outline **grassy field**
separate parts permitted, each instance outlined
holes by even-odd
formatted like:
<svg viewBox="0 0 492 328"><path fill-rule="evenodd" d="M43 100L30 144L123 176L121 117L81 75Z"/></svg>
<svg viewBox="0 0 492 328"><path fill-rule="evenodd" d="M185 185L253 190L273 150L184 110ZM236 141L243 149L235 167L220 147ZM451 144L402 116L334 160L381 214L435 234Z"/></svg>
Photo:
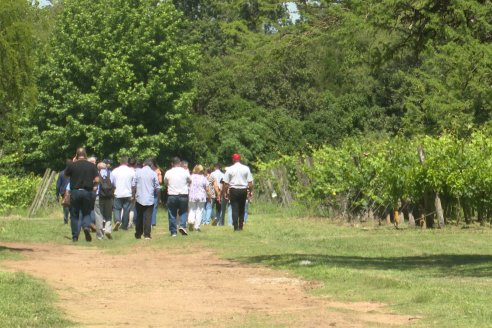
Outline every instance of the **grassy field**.
<svg viewBox="0 0 492 328"><path fill-rule="evenodd" d="M229 227L205 227L203 233L193 233L187 238L169 238L166 229L167 222L164 211L160 210L158 230L152 241L152 248L203 247L215 249L219 255L229 259L246 263L267 265L276 269L290 271L305 279L320 282L323 287L310 292L323 296L346 301L374 301L387 303L392 311L422 317L413 325L427 327L489 327L492 320L492 232L490 228L472 227L465 229L451 226L441 230L422 230L409 227L397 230L391 227L381 227L371 224L352 226L333 223L325 219L299 219L275 207L254 205L250 219L244 232L234 233ZM71 243L69 228L61 223L61 216L55 214L56 218L26 219L21 217L0 219L0 241L21 241ZM26 314L38 321L26 326L51 327L62 327L68 325L52 306L53 297L42 283L21 275L2 273L0 278L16 288L0 289L0 299L10 298L14 291L32 288L31 284L37 284L42 293L28 296L36 298L31 312ZM110 252L123 252L139 241L134 240L131 233L118 233L114 241L94 241L90 246L103 248ZM0 302L0 319L9 326L24 326L11 318L9 304L23 304L23 292L10 303ZM16 255L0 247L0 259ZM41 318L32 314L38 312L37 305L50 314ZM78 245L88 245L84 241Z"/></svg>

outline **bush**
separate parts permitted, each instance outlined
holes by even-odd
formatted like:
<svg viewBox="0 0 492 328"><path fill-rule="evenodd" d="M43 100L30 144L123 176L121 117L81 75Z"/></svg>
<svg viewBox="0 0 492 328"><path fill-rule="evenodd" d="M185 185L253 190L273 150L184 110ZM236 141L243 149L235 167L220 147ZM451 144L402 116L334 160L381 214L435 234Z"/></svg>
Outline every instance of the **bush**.
<svg viewBox="0 0 492 328"><path fill-rule="evenodd" d="M34 198L39 184L42 178L31 174L23 177L12 177L4 175L0 175L0 213L4 213L9 211L14 208L25 208L29 206Z"/></svg>

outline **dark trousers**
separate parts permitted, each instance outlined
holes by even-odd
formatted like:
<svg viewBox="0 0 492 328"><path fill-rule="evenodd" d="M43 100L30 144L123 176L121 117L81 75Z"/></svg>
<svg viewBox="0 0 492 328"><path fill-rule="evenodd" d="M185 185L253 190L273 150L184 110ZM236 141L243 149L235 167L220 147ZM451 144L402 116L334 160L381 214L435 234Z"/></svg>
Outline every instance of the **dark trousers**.
<svg viewBox="0 0 492 328"><path fill-rule="evenodd" d="M245 205L247 197L247 189L235 189L231 188L229 192L230 204L232 211L232 219L234 230L242 230L243 228L245 209Z"/></svg>
<svg viewBox="0 0 492 328"><path fill-rule="evenodd" d="M167 202L168 211L169 227L170 232L172 235L177 233L177 220L181 228L186 228L187 215L188 205L188 195L169 195Z"/></svg>
<svg viewBox="0 0 492 328"><path fill-rule="evenodd" d="M103 218L104 222L110 221L112 220L113 208L113 198L111 197L105 198L99 197L99 205L101 214Z"/></svg>
<svg viewBox="0 0 492 328"><path fill-rule="evenodd" d="M142 234L146 237L151 237L151 223L152 219L153 205L142 205L136 201L137 216L136 223L136 228L135 237L140 240Z"/></svg>
<svg viewBox="0 0 492 328"><path fill-rule="evenodd" d="M94 200L92 191L82 190L71 190L71 205L70 209L71 213L71 220L72 238L78 238L81 226L84 229L89 229L91 221L91 212L94 207Z"/></svg>

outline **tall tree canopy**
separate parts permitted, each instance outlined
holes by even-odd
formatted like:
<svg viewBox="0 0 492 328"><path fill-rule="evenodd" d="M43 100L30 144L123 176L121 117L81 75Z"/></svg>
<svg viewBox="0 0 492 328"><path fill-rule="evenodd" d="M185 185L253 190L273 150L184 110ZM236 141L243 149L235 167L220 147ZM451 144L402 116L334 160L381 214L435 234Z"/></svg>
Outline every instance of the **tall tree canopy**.
<svg viewBox="0 0 492 328"><path fill-rule="evenodd" d="M199 53L196 47L181 42L179 34L182 22L181 15L169 1L151 0L104 0L95 2L90 0L63 1L63 8L56 21L51 41L51 56L41 70L39 81L40 94L37 108L31 119L32 129L28 143L29 159L34 162L56 165L63 156L69 156L77 146L85 145L89 151L101 156L115 156L119 153L144 156L165 155L175 150L179 140L186 140L187 136L179 126L188 115L194 92L192 81Z"/></svg>
<svg viewBox="0 0 492 328"><path fill-rule="evenodd" d="M36 93L34 74L36 59L36 41L34 27L35 19L34 10L26 0L3 0L0 9L0 121L0 151L8 151L3 147L9 147L8 143L16 139L21 118L26 114L28 108L34 104Z"/></svg>

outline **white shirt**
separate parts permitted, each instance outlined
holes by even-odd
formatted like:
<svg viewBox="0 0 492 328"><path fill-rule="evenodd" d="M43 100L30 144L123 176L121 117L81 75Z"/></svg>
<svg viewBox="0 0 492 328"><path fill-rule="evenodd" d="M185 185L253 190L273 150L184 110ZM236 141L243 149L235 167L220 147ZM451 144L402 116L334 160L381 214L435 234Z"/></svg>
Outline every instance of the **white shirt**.
<svg viewBox="0 0 492 328"><path fill-rule="evenodd" d="M134 169L126 165L121 165L114 169L111 173L113 177L113 184L115 188L114 194L116 198L124 198L132 196L132 183L135 178L135 173Z"/></svg>
<svg viewBox="0 0 492 328"><path fill-rule="evenodd" d="M230 188L237 189L246 189L249 182L253 182L253 178L251 173L249 167L240 163L241 162L237 162L227 169L224 176L224 182L228 184Z"/></svg>
<svg viewBox="0 0 492 328"><path fill-rule="evenodd" d="M191 181L190 174L188 170L181 167L174 167L165 172L164 180L164 184L167 185L168 191L168 195L188 195L189 189L189 185Z"/></svg>
<svg viewBox="0 0 492 328"><path fill-rule="evenodd" d="M224 176L224 174L218 169L214 171L211 174L215 179L217 183L219 190L223 189L222 188L222 186L221 182Z"/></svg>

